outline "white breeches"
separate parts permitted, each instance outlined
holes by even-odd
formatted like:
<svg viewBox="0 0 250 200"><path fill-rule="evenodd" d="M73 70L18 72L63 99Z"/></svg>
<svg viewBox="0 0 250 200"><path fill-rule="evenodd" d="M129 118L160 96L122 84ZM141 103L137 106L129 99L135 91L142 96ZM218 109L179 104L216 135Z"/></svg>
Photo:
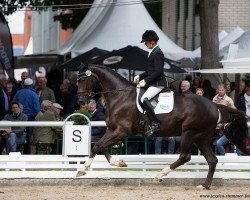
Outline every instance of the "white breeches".
<svg viewBox="0 0 250 200"><path fill-rule="evenodd" d="M153 87L155 86L150 86L146 91L141 98L141 101L142 103L145 98L148 98L149 101L151 99L164 88L163 86Z"/></svg>

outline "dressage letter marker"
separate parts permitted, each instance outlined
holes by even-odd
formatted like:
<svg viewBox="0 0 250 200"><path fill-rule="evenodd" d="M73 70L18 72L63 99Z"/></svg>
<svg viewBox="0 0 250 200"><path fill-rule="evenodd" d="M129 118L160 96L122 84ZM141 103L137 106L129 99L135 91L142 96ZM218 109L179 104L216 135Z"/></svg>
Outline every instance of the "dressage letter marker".
<svg viewBox="0 0 250 200"><path fill-rule="evenodd" d="M89 126L73 125L67 125L69 124L65 125L65 155L89 155L90 145L90 130Z"/></svg>

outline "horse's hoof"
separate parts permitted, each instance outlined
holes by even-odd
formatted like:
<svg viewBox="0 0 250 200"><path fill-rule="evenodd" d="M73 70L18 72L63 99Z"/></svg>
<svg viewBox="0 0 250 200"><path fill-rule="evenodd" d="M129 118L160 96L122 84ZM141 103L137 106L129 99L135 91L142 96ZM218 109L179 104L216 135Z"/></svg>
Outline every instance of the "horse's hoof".
<svg viewBox="0 0 250 200"><path fill-rule="evenodd" d="M76 175L76 177L84 176L86 173L85 171L78 171Z"/></svg>
<svg viewBox="0 0 250 200"><path fill-rule="evenodd" d="M124 160L119 160L119 167L127 167L127 165Z"/></svg>
<svg viewBox="0 0 250 200"><path fill-rule="evenodd" d="M153 182L159 183L162 182L162 179L157 177L156 176L153 180Z"/></svg>
<svg viewBox="0 0 250 200"><path fill-rule="evenodd" d="M202 185L200 185L196 187L197 189L202 190L207 189Z"/></svg>

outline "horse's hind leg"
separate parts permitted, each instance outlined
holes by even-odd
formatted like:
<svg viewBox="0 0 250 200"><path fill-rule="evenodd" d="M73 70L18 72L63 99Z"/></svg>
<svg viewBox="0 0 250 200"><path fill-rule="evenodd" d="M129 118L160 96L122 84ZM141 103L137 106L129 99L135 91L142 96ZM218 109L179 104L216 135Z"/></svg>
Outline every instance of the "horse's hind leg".
<svg viewBox="0 0 250 200"><path fill-rule="evenodd" d="M193 142L191 138L188 135L190 134L182 134L181 138L180 151L180 155L177 161L176 161L169 166L165 168L158 174L157 175L154 179L154 181L159 182L163 181L162 180L162 177L167 175L169 173L185 163L190 161L191 157L191 151Z"/></svg>
<svg viewBox="0 0 250 200"><path fill-rule="evenodd" d="M208 174L206 179L203 185L198 186L199 189L209 189L211 185L213 177L216 167L218 160L215 155L210 145L210 140L205 139L207 138L203 138L195 142L198 148L201 152L201 153L205 158L209 166Z"/></svg>

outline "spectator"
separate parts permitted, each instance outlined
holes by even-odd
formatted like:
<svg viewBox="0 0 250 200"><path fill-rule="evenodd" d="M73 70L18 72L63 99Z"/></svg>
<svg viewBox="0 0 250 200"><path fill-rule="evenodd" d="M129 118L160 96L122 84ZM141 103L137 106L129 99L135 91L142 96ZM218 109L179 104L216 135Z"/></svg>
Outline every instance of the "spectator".
<svg viewBox="0 0 250 200"><path fill-rule="evenodd" d="M2 120L7 112L8 112L9 107L7 94L6 93L5 91L7 79L4 75L0 75L0 120Z"/></svg>
<svg viewBox="0 0 250 200"><path fill-rule="evenodd" d="M29 78L29 73L25 71L26 72L22 72L21 75L21 80L22 81L18 82L17 86L17 90L19 90L23 88L24 88L24 82L26 78Z"/></svg>
<svg viewBox="0 0 250 200"><path fill-rule="evenodd" d="M15 83L11 80L8 80L6 86L6 93L8 98L8 102L10 106L11 105L12 99L13 99L15 94L16 94L17 91L15 87Z"/></svg>
<svg viewBox="0 0 250 200"><path fill-rule="evenodd" d="M204 90L204 94L203 96L211 100L214 99L212 98L216 95L216 91L213 87L212 89L211 82L207 79L205 79L202 84L202 89Z"/></svg>
<svg viewBox="0 0 250 200"><path fill-rule="evenodd" d="M75 96L71 93L68 91L68 85L64 84L61 84L60 87L61 93L62 91L61 100L61 104L63 108L62 113L61 113L63 118L65 119L76 110L76 96Z"/></svg>
<svg viewBox="0 0 250 200"><path fill-rule="evenodd" d="M213 98L213 102L220 104L236 109L236 108L232 99L226 95L226 88L224 84L219 84L217 90L218 94ZM229 141L222 131L219 135L220 137L216 142L216 148L215 148L218 155L225 155L225 145L229 144Z"/></svg>
<svg viewBox="0 0 250 200"><path fill-rule="evenodd" d="M167 152L166 150L167 154L174 154L175 148L175 137L167 137L168 145ZM155 154L161 154L162 146L162 142L164 138L162 137L157 137L155 143Z"/></svg>
<svg viewBox="0 0 250 200"><path fill-rule="evenodd" d="M190 82L186 80L183 80L181 83L180 87L182 95L183 94L193 94L190 90Z"/></svg>
<svg viewBox="0 0 250 200"><path fill-rule="evenodd" d="M192 82L193 82L193 83L190 88L191 92L194 93L196 92L196 89L201 87L201 83L200 78L196 76L196 78L195 76Z"/></svg>
<svg viewBox="0 0 250 200"><path fill-rule="evenodd" d="M25 127L12 127L11 129L7 130L6 130L2 133L2 137L0 137L0 144L3 144L3 140L7 140L5 141L6 145L6 153L12 152L16 152L17 148L17 144L24 144L26 139ZM21 110L22 106L18 103L17 102L13 102L11 105L11 112L5 115L4 120L11 121L27 121L28 119L27 115L23 114ZM3 146L1 149L1 153L3 149Z"/></svg>
<svg viewBox="0 0 250 200"><path fill-rule="evenodd" d="M243 80L241 80L239 84L239 87L240 93L244 93L245 87L245 81Z"/></svg>
<svg viewBox="0 0 250 200"><path fill-rule="evenodd" d="M52 148L52 151L54 151L54 143L56 135L56 132L57 128L55 127L35 127L33 131L33 140L32 142L33 146L32 150L33 149L32 153L34 153L35 145L40 142L49 143L51 148ZM42 111L36 116L35 121L57 121L59 114L60 116L60 111L62 108L60 104L54 103L52 105L51 109L48 108L51 106L51 102L45 100L45 101L42 102Z"/></svg>
<svg viewBox="0 0 250 200"><path fill-rule="evenodd" d="M24 82L24 88L18 91L14 97L13 100L15 102L20 102L23 106L23 113L25 113L28 117L28 121L34 121L36 115L39 113L40 109L40 105L39 100L37 95L32 87L33 83L33 80L29 78L26 78ZM26 130L27 134L26 141L27 139L27 144L25 145L24 152L25 154L29 154L30 152L31 143L29 142L31 141L32 129L31 127L27 127Z"/></svg>
<svg viewBox="0 0 250 200"><path fill-rule="evenodd" d="M41 106L41 110L37 115L36 114L35 121L43 121L44 116L43 115L45 112L51 108L53 103L52 102L48 100L44 100L45 101L42 101ZM34 127L33 130L32 134L31 147L31 154L35 154L36 152L36 141L37 141L36 137L43 128L44 127Z"/></svg>
<svg viewBox="0 0 250 200"><path fill-rule="evenodd" d="M69 77L69 90L68 88L69 92L70 92L75 96L77 96L78 87L77 84L77 74L73 73L75 74L71 74Z"/></svg>
<svg viewBox="0 0 250 200"><path fill-rule="evenodd" d="M219 84L217 90L218 94L213 98L213 102L218 103L216 104L221 104L232 108L236 109L236 108L232 99L226 95L226 89L224 84Z"/></svg>
<svg viewBox="0 0 250 200"><path fill-rule="evenodd" d="M195 94L199 96L203 96L204 92L202 88L196 88Z"/></svg>
<svg viewBox="0 0 250 200"><path fill-rule="evenodd" d="M235 82L231 82L229 85L229 90L228 95L233 101L235 105Z"/></svg>
<svg viewBox="0 0 250 200"><path fill-rule="evenodd" d="M53 90L49 88L46 86L47 82L47 79L44 77L37 77L37 84L36 91L39 98L39 100L40 104L43 100L48 100L52 102L55 102L55 96Z"/></svg>
<svg viewBox="0 0 250 200"><path fill-rule="evenodd" d="M88 108L91 113L90 120L93 121L105 121L105 116L103 112L104 111L99 110L97 107L95 100L91 99L88 105ZM106 128L102 127L92 127L91 132L91 141L94 142L98 142L101 137L105 134L106 130Z"/></svg>

